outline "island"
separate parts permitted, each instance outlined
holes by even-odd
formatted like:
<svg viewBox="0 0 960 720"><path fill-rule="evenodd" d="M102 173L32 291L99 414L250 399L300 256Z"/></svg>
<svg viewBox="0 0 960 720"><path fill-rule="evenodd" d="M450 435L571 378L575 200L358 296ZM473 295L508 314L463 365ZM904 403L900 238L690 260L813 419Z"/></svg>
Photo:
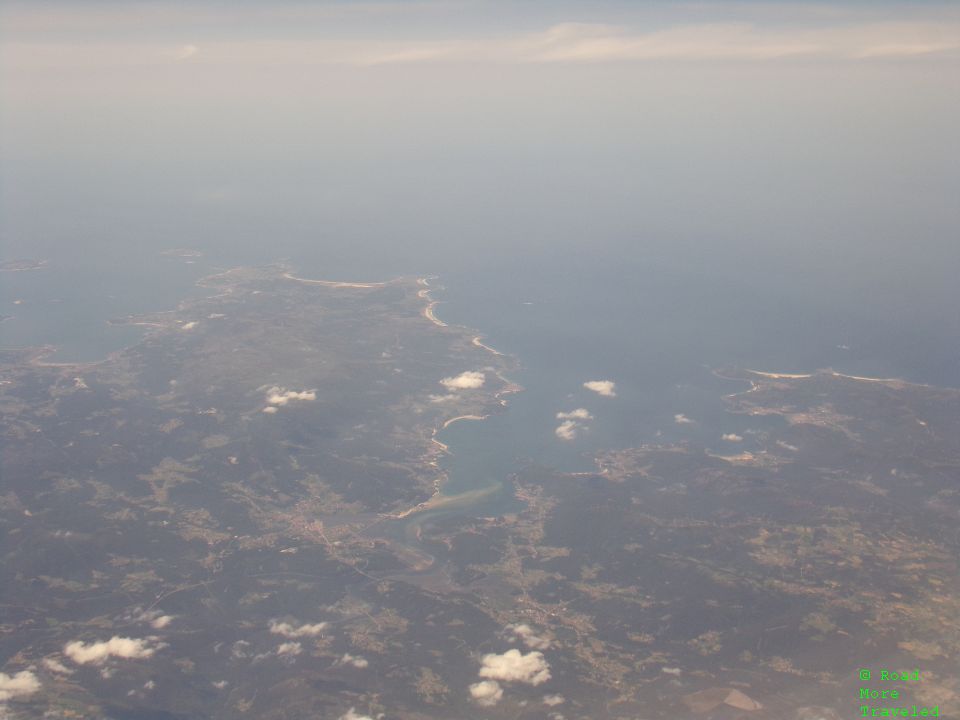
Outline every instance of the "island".
<svg viewBox="0 0 960 720"><path fill-rule="evenodd" d="M0 272L14 272L38 270L44 268L49 262L45 260L29 259L13 259L15 260L0 261Z"/></svg>

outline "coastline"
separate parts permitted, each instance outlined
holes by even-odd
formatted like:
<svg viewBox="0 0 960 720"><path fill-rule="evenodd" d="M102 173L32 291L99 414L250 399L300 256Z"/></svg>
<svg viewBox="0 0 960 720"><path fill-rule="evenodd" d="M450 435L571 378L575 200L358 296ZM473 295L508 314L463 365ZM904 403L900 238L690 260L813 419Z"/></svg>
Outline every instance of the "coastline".
<svg viewBox="0 0 960 720"><path fill-rule="evenodd" d="M429 284L427 278L418 278L417 283L424 287L417 294L419 298L427 301L427 305L422 312L423 316L434 324L440 327L447 327L448 324L438 319L434 313L434 308L439 302L430 297L430 293Z"/></svg>
<svg viewBox="0 0 960 720"><path fill-rule="evenodd" d="M279 263L271 266L250 267L242 266L218 270L197 279L194 285L212 291L199 297L180 300L173 309L161 310L105 320L111 327L134 326L143 327L143 334L128 344L96 360L53 362L44 360L60 350L54 345L10 349L17 351L18 358L14 363L49 368L65 373L81 373L91 371L117 361L150 338L178 331L198 304L221 298L241 295L250 290L245 286L251 281L282 279L326 288L368 290L412 281L410 276L379 282L355 282L302 278L295 275L290 267ZM440 467L441 456L453 454L449 446L439 439L439 433L457 422L465 420L485 421L490 415L484 411L495 403L502 407L508 406L505 396L523 391L523 387L504 376L511 366L506 364L510 356L482 342L483 336L471 328L457 325L452 326L437 317L434 310L439 301L431 298L428 277L416 278L418 286L417 297L423 303L420 314L435 326L454 330L463 337L464 343L486 352L499 361L484 369L499 381L484 389L480 406L474 402L454 417L437 417L435 428L426 426L421 437L428 440L423 462L437 470L430 496L413 507L385 514L389 518L403 519L420 511L435 507L448 497L471 496L476 490L445 496L443 490L449 479L449 473ZM482 497L492 491L487 488L476 497ZM470 360L482 366L484 360Z"/></svg>
<svg viewBox="0 0 960 720"><path fill-rule="evenodd" d="M117 327L132 326L145 328L143 335L130 344L109 352L98 360L78 361L46 362L42 359L61 350L57 345L47 345L16 348L4 348L4 350L18 350L29 354L25 362L34 367L90 369L103 365L136 347L147 338L176 326L175 321L165 322L157 318L187 311L192 303L228 296L234 292L234 288L229 286L225 288L211 281L253 269L278 268L283 269L288 266L278 263L274 265L254 268L238 266L200 277L194 283L196 287L218 289L223 291L200 298L183 299L171 310L162 310L119 318L109 318L104 321L107 325ZM280 274L283 279L335 288L373 289L398 282L401 278L380 282L352 282L298 278L288 270ZM42 261L43 265L35 268L18 268L2 269L3 272L17 272L41 269L48 261Z"/></svg>
<svg viewBox="0 0 960 720"><path fill-rule="evenodd" d="M472 420L481 421L487 419L490 415L480 415L466 414L446 420L442 425L441 429L445 429L454 423L463 420ZM444 445L445 448L448 447Z"/></svg>
<svg viewBox="0 0 960 720"><path fill-rule="evenodd" d="M749 369L745 369L744 372L770 379L808 379L813 378L819 375L823 375L852 380L896 385L900 386L913 385L923 385L923 383L917 383L909 382L900 378L880 378L845 374L829 369L819 370L812 373L803 374L767 372Z"/></svg>
<svg viewBox="0 0 960 720"><path fill-rule="evenodd" d="M472 343L476 346L486 350L490 352L496 356L505 356L505 354L489 346L482 342L483 335L479 335L472 338Z"/></svg>
<svg viewBox="0 0 960 720"><path fill-rule="evenodd" d="M442 488L449 480L449 474L440 468L439 458L444 455L453 455L449 446L438 439L439 433L454 423L465 420L480 421L488 419L490 415L463 414L444 420L440 425L433 428L430 437L431 446L427 451L428 464L441 471L434 483L434 489L429 498L405 510L387 514L389 518L403 520L419 512L442 507L458 499L481 498L493 492L494 486L467 491L456 495L445 495ZM438 327L450 327L450 325L437 318L433 310L438 302L431 297L428 279L421 276L416 282L423 288L417 292L417 297L426 302L421 315ZM506 407L508 403L503 396L523 391L522 386L511 381L498 369L490 369L496 378L502 383L503 387L493 393L493 397L501 407ZM492 354L496 357L507 358L506 354L498 351L482 342L482 335L475 335L471 341L473 345Z"/></svg>
<svg viewBox="0 0 960 720"><path fill-rule="evenodd" d="M284 273L282 277L291 280L308 284L315 284L333 288L354 288L365 289L383 287L392 283L397 282L397 279L379 282L357 282L337 281L301 278L295 276L289 271Z"/></svg>

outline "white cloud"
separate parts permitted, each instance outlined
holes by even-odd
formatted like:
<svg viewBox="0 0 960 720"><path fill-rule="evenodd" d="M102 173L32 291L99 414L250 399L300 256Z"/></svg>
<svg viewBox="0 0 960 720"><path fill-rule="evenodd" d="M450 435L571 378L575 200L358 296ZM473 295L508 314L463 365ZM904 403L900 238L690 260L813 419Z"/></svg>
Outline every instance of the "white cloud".
<svg viewBox="0 0 960 720"><path fill-rule="evenodd" d="M722 440L730 442L743 442L743 437L737 434L733 433L727 433L722 435Z"/></svg>
<svg viewBox="0 0 960 720"><path fill-rule="evenodd" d="M563 421L555 430L556 436L562 440L569 441L575 439L579 432L587 427L585 421L594 419L586 408L578 408L568 412L558 412L555 417Z"/></svg>
<svg viewBox="0 0 960 720"><path fill-rule="evenodd" d="M166 615L160 610L147 610L136 615L135 620L139 622L149 622L154 629L163 629L176 617L171 615Z"/></svg>
<svg viewBox="0 0 960 720"><path fill-rule="evenodd" d="M550 707L562 704L565 702L565 698L562 695L556 694L552 695L545 695L543 698L543 703Z"/></svg>
<svg viewBox="0 0 960 720"><path fill-rule="evenodd" d="M525 63L578 63L676 61L767 61L809 57L857 59L930 55L960 48L960 25L943 19L939 22L906 22L848 23L822 27L773 27L741 22L687 23L645 33L629 26L572 22L560 23L536 32L490 36L480 39L453 37L427 41L395 41L376 39L331 43L268 43L255 47L211 48L215 55L229 54L230 59L252 61L251 51L262 57L270 51L291 61L369 66L396 64L450 62Z"/></svg>
<svg viewBox="0 0 960 720"><path fill-rule="evenodd" d="M195 55L199 50L198 46L192 45L185 45L177 50L174 55L177 60L185 60Z"/></svg>
<svg viewBox="0 0 960 720"><path fill-rule="evenodd" d="M44 658L42 662L47 669L53 672L64 674L72 674L74 671L55 658Z"/></svg>
<svg viewBox="0 0 960 720"><path fill-rule="evenodd" d="M357 713L354 707L351 707L347 712L340 716L339 720L374 720L370 716Z"/></svg>
<svg viewBox="0 0 960 720"><path fill-rule="evenodd" d="M267 401L270 405L281 406L286 406L291 400L310 401L316 400L316 393L314 390L304 391L288 391L279 387L274 387L270 389L267 397Z"/></svg>
<svg viewBox="0 0 960 720"><path fill-rule="evenodd" d="M440 403L453 401L458 400L460 396L456 394L452 393L441 395L430 394L429 397L430 402L435 403Z"/></svg>
<svg viewBox="0 0 960 720"><path fill-rule="evenodd" d="M361 669L369 667L369 662L364 658L360 656L356 656L346 653L338 660L338 664L349 665Z"/></svg>
<svg viewBox="0 0 960 720"><path fill-rule="evenodd" d="M549 648L551 644L550 639L539 637L529 625L525 624L507 625L507 630L511 632L515 639L521 640L527 647L537 650L544 650Z"/></svg>
<svg viewBox="0 0 960 720"><path fill-rule="evenodd" d="M566 441L572 441L576 437L579 426L575 421L569 420L561 423L555 430L556 437Z"/></svg>
<svg viewBox="0 0 960 720"><path fill-rule="evenodd" d="M954 49L958 46L954 42L938 43L919 42L915 43L902 43L893 42L866 47L855 53L854 57L860 58L889 57L901 57L923 55Z"/></svg>
<svg viewBox="0 0 960 720"><path fill-rule="evenodd" d="M503 698L503 690L499 683L494 680L485 680L469 685L469 691L472 699L482 706L489 707L497 704Z"/></svg>
<svg viewBox="0 0 960 720"><path fill-rule="evenodd" d="M449 390L468 389L477 389L483 386L485 382L485 376L483 372L477 371L465 371L459 375L452 377L443 378L440 383Z"/></svg>
<svg viewBox="0 0 960 720"><path fill-rule="evenodd" d="M583 387L605 397L616 397L615 382L607 380L595 380L593 381L588 381L583 383Z"/></svg>
<svg viewBox="0 0 960 720"><path fill-rule="evenodd" d="M243 659L248 658L252 655L249 651L250 643L244 640L239 640L232 645L231 652L231 657L235 659Z"/></svg>
<svg viewBox="0 0 960 720"><path fill-rule="evenodd" d="M550 679L549 665L540 651L534 651L525 655L518 649L511 649L502 654L485 654L482 659L482 666L479 672L480 677L509 682L520 682L534 685L538 685Z"/></svg>
<svg viewBox="0 0 960 720"><path fill-rule="evenodd" d="M555 415L557 419L582 420L590 420L594 418L589 411L584 408L579 408L568 412L559 412Z"/></svg>
<svg viewBox="0 0 960 720"><path fill-rule="evenodd" d="M682 413L674 414L674 422L677 424L692 424L695 422L689 418Z"/></svg>
<svg viewBox="0 0 960 720"><path fill-rule="evenodd" d="M282 643L277 647L276 653L280 656L298 656L302 651L301 643L293 641Z"/></svg>
<svg viewBox="0 0 960 720"><path fill-rule="evenodd" d="M278 412L278 408L274 406L271 405L264 408L263 408L262 412L269 414L274 414Z"/></svg>
<svg viewBox="0 0 960 720"><path fill-rule="evenodd" d="M190 322L188 322L181 326L182 331L183 330L191 330L197 327L199 322L193 321Z"/></svg>
<svg viewBox="0 0 960 720"><path fill-rule="evenodd" d="M137 639L118 636L114 636L106 641L86 644L81 641L73 641L66 644L63 653L77 664L84 664L91 663L97 665L102 664L112 657L127 659L139 659L151 657L162 645L156 643L156 638Z"/></svg>
<svg viewBox="0 0 960 720"><path fill-rule="evenodd" d="M0 702L8 700L12 698L26 696L35 693L40 689L41 685L35 674L30 671L24 670L11 675L4 673L0 673Z"/></svg>
<svg viewBox="0 0 960 720"><path fill-rule="evenodd" d="M172 62L238 70L268 66L294 68L442 63L484 63L490 65L544 63L634 63L710 61L765 62L816 59L863 62L885 58L937 57L951 62L960 46L960 24L955 13L902 11L893 16L876 13L839 14L836 18L809 22L768 22L765 13L754 13L761 22L718 21L694 24L679 16L672 25L647 32L642 26L565 22L527 33L493 33L480 37L476 33L451 31L442 37L420 40L373 33L345 38L297 38L280 36L251 39L205 39L202 50L195 44L175 46L143 36L117 32L93 45L69 39L59 41L46 36L53 21L75 33L95 16L101 32L105 14L68 12L59 7L55 17L26 19L27 32L9 31L21 40L6 44L11 64L19 68L66 67L166 66ZM24 26L23 11L15 11L3 19L10 27ZM188 20L184 30L194 26Z"/></svg>
<svg viewBox="0 0 960 720"><path fill-rule="evenodd" d="M814 28L794 27L781 30L740 21L679 25L645 33L628 27L585 23L560 23L542 31L515 37L500 48L499 53L512 54L516 60L531 62L598 62L676 60L718 60L763 61L796 57L866 58L932 54L960 47L960 30L955 23L930 23L893 22L843 25Z"/></svg>
<svg viewBox="0 0 960 720"><path fill-rule="evenodd" d="M322 634L328 625L326 622L296 626L292 624L275 620L271 620L269 626L271 633L281 635L287 638L314 637Z"/></svg>

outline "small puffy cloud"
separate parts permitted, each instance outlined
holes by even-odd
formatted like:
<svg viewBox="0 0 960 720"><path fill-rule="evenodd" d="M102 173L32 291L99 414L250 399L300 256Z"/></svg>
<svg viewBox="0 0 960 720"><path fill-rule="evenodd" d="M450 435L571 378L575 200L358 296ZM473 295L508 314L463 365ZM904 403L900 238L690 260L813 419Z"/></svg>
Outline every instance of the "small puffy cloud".
<svg viewBox="0 0 960 720"><path fill-rule="evenodd" d="M231 657L234 659L243 659L248 658L252 655L249 650L250 646L250 642L243 640L239 640L232 645L231 652Z"/></svg>
<svg viewBox="0 0 960 720"><path fill-rule="evenodd" d="M525 655L518 649L511 649L502 654L485 654L482 659L482 666L479 672L480 677L509 682L519 682L534 685L538 685L550 679L549 665L540 651L534 651Z"/></svg>
<svg viewBox="0 0 960 720"><path fill-rule="evenodd" d="M571 441L576 437L579 426L575 421L568 420L561 423L555 430L556 436L562 440Z"/></svg>
<svg viewBox="0 0 960 720"><path fill-rule="evenodd" d="M353 667L361 669L369 667L369 662L364 658L360 656L355 656L347 653L342 656L338 662L338 664L345 665L349 665Z"/></svg>
<svg viewBox="0 0 960 720"><path fill-rule="evenodd" d="M525 624L508 625L507 630L511 632L514 638L521 641L528 647L537 650L544 650L549 648L551 644L550 639L539 637L529 625Z"/></svg>
<svg viewBox="0 0 960 720"><path fill-rule="evenodd" d="M584 408L578 408L568 412L558 412L555 417L562 421L555 431L556 436L562 440L569 441L575 439L581 429L586 429L585 421L593 419L589 411Z"/></svg>
<svg viewBox="0 0 960 720"><path fill-rule="evenodd" d="M339 720L373 720L373 718L367 715L363 715L357 712L353 706L347 712L340 716Z"/></svg>
<svg viewBox="0 0 960 720"><path fill-rule="evenodd" d="M13 698L26 696L36 692L40 689L41 685L35 674L30 671L24 670L11 675L4 673L0 673L0 703Z"/></svg>
<svg viewBox="0 0 960 720"><path fill-rule="evenodd" d="M279 387L272 387L268 393L267 401L270 405L277 406L286 406L291 400L306 401L312 401L316 400L316 393L314 390L296 391L289 391Z"/></svg>
<svg viewBox="0 0 960 720"><path fill-rule="evenodd" d="M314 637L320 635L327 627L329 623L323 622L312 624L305 624L298 626L285 622L280 622L271 619L269 627L271 633L281 635L287 638Z"/></svg>
<svg viewBox="0 0 960 720"><path fill-rule="evenodd" d="M466 371L457 376L440 379L440 383L449 390L477 389L483 386L485 382L485 376L483 372L477 371Z"/></svg>
<svg viewBox="0 0 960 720"><path fill-rule="evenodd" d="M727 433L722 435L722 440L730 442L743 442L743 437L737 434L733 433Z"/></svg>
<svg viewBox="0 0 960 720"><path fill-rule="evenodd" d="M583 387L605 397L616 397L615 382L607 380L594 380L592 381L583 382Z"/></svg>
<svg viewBox="0 0 960 720"><path fill-rule="evenodd" d="M64 647L64 654L76 663L101 665L112 657L127 659L139 659L151 657L161 645L156 644L156 638L138 639L118 636L114 636L106 641L87 644L80 641L74 641L67 643Z"/></svg>
<svg viewBox="0 0 960 720"><path fill-rule="evenodd" d="M274 406L271 405L264 408L263 408L262 412L269 414L274 414L278 412L278 408Z"/></svg>
<svg viewBox="0 0 960 720"><path fill-rule="evenodd" d="M196 45L188 44L178 49L174 54L175 58L178 60L185 60L195 55L200 50Z"/></svg>
<svg viewBox="0 0 960 720"><path fill-rule="evenodd" d="M182 330L190 330L194 329L198 326L198 322L194 321L184 323L181 327Z"/></svg>
<svg viewBox="0 0 960 720"><path fill-rule="evenodd" d="M551 707L565 703L565 699L562 695L556 694L552 695L545 695L543 698L543 703L546 705Z"/></svg>
<svg viewBox="0 0 960 720"><path fill-rule="evenodd" d="M165 615L161 610L150 610L142 612L134 618L139 622L148 622L155 629L163 629L176 617L171 615Z"/></svg>
<svg viewBox="0 0 960 720"><path fill-rule="evenodd" d="M589 420L594 418L586 408L578 408L568 412L558 412L556 415L557 419L568 420Z"/></svg>
<svg viewBox="0 0 960 720"><path fill-rule="evenodd" d="M682 413L674 414L674 422L677 424L692 424L695 422L689 418Z"/></svg>
<svg viewBox="0 0 960 720"><path fill-rule="evenodd" d="M55 658L44 658L42 662L45 668L53 672L64 674L72 674L74 671Z"/></svg>
<svg viewBox="0 0 960 720"><path fill-rule="evenodd" d="M431 403L441 403L453 401L458 400L460 396L456 394L452 393L441 395L432 394L428 396Z"/></svg>
<svg viewBox="0 0 960 720"><path fill-rule="evenodd" d="M278 656L288 656L293 657L299 655L302 651L301 643L292 641L283 643L278 646L276 651Z"/></svg>
<svg viewBox="0 0 960 720"><path fill-rule="evenodd" d="M469 690L471 698L481 706L489 707L497 704L503 698L503 689L497 681L493 680L485 680L470 685Z"/></svg>

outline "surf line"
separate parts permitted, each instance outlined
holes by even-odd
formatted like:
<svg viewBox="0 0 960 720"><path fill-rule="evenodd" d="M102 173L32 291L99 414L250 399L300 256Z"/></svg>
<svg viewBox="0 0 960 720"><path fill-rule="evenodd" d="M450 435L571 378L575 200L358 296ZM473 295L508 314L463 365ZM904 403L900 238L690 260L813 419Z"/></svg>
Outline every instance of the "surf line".
<svg viewBox="0 0 960 720"><path fill-rule="evenodd" d="M302 283L323 285L327 287L340 288L376 288L385 286L390 282L395 281L377 282L348 282L310 279L300 278L295 276L290 272L283 273L284 278Z"/></svg>
<svg viewBox="0 0 960 720"><path fill-rule="evenodd" d="M442 327L448 327L447 323L442 321L437 318L434 312L434 307L439 303L430 296L429 282L426 278L418 278L417 283L423 288L417 294L419 298L427 301L427 305L422 312L423 316L436 325Z"/></svg>

